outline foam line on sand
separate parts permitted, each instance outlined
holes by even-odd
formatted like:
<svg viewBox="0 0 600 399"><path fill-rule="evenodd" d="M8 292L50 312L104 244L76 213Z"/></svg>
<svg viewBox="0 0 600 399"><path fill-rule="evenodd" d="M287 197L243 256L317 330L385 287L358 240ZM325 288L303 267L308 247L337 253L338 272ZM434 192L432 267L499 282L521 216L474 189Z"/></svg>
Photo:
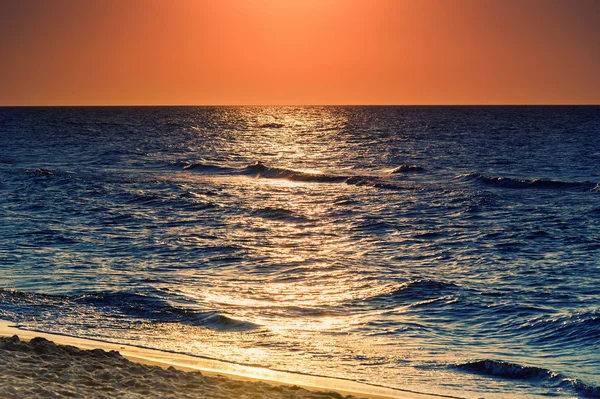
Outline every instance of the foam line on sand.
<svg viewBox="0 0 600 399"><path fill-rule="evenodd" d="M177 390L184 386L197 385L201 388L186 388L186 397L195 398L223 397L274 398L340 398L344 395L373 399L433 399L447 396L414 392L369 385L347 380L283 372L219 361L200 357L68 336L20 329L8 321L0 320L0 337L18 336L20 341L3 339L5 349L0 350L4 371L0 371L0 380L4 381L3 386L10 385L10 378L15 378L8 370L15 370L13 374L23 373L14 380L22 383L26 374L34 381L42 378L36 375L35 367L19 372L16 359L32 365L37 361L45 363L44 379L52 368L51 362L58 362L63 371L66 363L73 369L73 362L83 362L78 369L90 371L90 367L100 374L89 374L61 382L67 396L74 393L76 398L88 395L77 386L68 387L68 382L81 385L81 378L100 383L103 375L111 374L119 389L129 397L172 397L162 392L154 391L151 385L155 382L164 387L164 377L158 368L150 367L146 368L144 384L137 386L125 386L115 378L115 370L127 375L128 381L136 377L127 370L137 370L135 363L147 366L158 366L170 373L169 380L173 382L169 389L175 393L173 397L182 397ZM117 354L103 355L101 351L91 352L82 352L55 346L52 342L59 345L66 345L88 351L96 349L119 352L121 356ZM50 380L39 389L47 393L54 380ZM168 367L187 372L201 371L202 375L180 372ZM24 392L15 385L15 397ZM38 339L32 341L36 336L53 342ZM111 391L114 386L104 387ZM198 381L187 381L195 377ZM29 386L23 389L34 389ZM98 392L97 386L93 391Z"/></svg>

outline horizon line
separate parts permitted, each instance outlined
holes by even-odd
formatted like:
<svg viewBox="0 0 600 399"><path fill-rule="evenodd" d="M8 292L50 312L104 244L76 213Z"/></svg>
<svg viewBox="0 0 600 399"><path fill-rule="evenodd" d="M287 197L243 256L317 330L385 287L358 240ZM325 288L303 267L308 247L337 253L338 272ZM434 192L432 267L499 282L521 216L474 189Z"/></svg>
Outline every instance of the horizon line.
<svg viewBox="0 0 600 399"><path fill-rule="evenodd" d="M0 108L17 108L56 107L155 107L453 107L506 107L515 106L519 107L528 106L600 106L600 103L485 103L481 104L469 103L459 103L455 104L447 103L439 104L53 104L49 105L47 104L25 105L23 104L9 105L0 104Z"/></svg>

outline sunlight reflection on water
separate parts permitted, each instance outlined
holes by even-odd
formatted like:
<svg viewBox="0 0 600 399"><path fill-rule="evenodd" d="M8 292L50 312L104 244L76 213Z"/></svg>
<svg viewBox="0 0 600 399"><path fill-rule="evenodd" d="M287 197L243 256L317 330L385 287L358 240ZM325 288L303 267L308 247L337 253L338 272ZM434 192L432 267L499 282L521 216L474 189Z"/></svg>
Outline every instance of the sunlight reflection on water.
<svg viewBox="0 0 600 399"><path fill-rule="evenodd" d="M17 291L0 289L1 315L29 326L292 370L364 380L380 384L459 393L468 390L476 397L565 394L550 381L512 381L454 369L455 364L483 358L536 366L597 383L597 358L598 204L594 188L600 179L597 125L573 132L573 121L597 120L597 112L582 110L487 108L218 107L214 108L40 110L25 110L8 125L13 163L0 163L2 208L2 284Z"/></svg>

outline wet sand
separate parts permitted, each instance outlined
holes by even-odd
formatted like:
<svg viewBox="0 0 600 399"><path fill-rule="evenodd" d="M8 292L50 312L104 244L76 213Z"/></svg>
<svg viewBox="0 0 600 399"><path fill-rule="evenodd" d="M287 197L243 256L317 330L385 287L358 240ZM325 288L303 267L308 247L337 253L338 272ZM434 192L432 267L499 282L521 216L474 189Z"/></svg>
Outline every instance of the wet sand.
<svg viewBox="0 0 600 399"><path fill-rule="evenodd" d="M0 398L52 398L56 397L91 398L248 398L281 399L285 398L316 399L366 398L371 399L428 399L444 397L372 386L351 381L281 372L173 353L52 334L23 330L11 326L9 322L0 320L0 356Z"/></svg>

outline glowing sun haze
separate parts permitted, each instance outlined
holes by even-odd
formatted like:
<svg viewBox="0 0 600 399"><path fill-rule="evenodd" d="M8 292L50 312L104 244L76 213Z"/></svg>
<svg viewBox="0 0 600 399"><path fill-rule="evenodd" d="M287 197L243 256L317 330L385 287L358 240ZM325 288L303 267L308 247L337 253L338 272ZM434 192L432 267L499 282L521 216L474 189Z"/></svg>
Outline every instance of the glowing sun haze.
<svg viewBox="0 0 600 399"><path fill-rule="evenodd" d="M131 105L325 104L600 104L600 1L571 0L199 0L0 0L0 105Z"/></svg>

